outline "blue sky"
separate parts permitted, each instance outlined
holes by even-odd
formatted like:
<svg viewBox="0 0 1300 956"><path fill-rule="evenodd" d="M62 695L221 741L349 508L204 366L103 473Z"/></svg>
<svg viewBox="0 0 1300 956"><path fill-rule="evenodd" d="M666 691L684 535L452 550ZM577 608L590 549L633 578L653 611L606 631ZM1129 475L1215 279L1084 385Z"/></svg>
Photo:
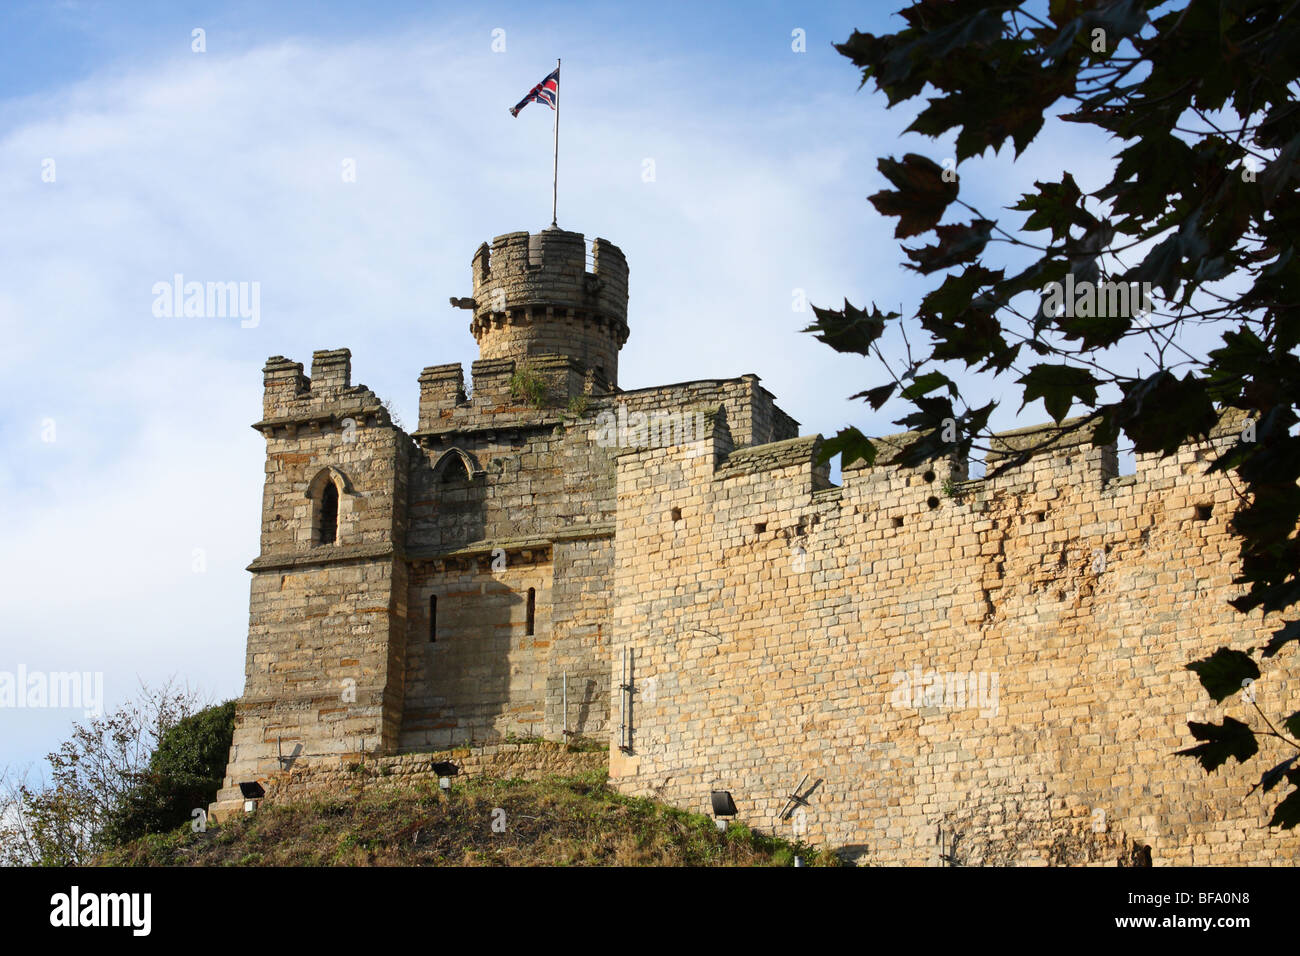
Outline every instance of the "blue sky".
<svg viewBox="0 0 1300 956"><path fill-rule="evenodd" d="M940 160L952 146L901 135L915 107L891 111L831 46L857 29L888 32L894 4L617 4L597 13L570 6L383 3L6 3L0 10L0 494L9 505L0 536L0 669L104 671L107 707L171 675L220 700L242 691L249 577L244 568L257 552L264 447L249 425L260 417L261 365L273 353L309 363L312 349L351 347L354 379L392 400L404 422L413 424L422 367L477 357L464 313L447 307L448 296L469 295L472 252L495 235L549 224L552 113L532 105L515 120L506 111L562 57L559 225L620 244L630 262L630 333L619 372L624 388L756 372L807 433L831 434L850 422L873 434L895 432L896 408L877 414L846 397L879 381L880 371L799 333L812 317L793 308L801 293L817 305L913 303L926 285L900 268L892 221L878 216L865 197L883 187L875 158L917 150ZM991 212L1013 203L1033 179L1056 179L1067 162L1085 190L1102 184L1114 146L1085 141L1078 128L1054 121L1012 171L1009 152L963 164L963 198ZM260 323L247 329L236 319L155 317L151 287L180 273L188 280L259 283ZM33 764L62 739L78 711L0 710L0 766ZM1045 420L1043 410L1008 401L999 428ZM805 31L806 53L792 50L793 30ZM205 52L192 50L193 29L204 30ZM493 52L494 30L505 30L505 51ZM345 183L340 170L350 160L357 180Z"/></svg>

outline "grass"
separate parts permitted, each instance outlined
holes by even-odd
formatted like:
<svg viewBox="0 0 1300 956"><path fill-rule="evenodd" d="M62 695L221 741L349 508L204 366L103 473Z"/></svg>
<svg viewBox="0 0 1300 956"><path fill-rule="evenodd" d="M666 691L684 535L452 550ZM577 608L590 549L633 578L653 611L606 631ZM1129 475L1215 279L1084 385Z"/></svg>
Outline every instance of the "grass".
<svg viewBox="0 0 1300 956"><path fill-rule="evenodd" d="M589 404L589 398L585 395L575 395L570 398L567 407L567 417L581 419L587 412Z"/></svg>
<svg viewBox="0 0 1300 956"><path fill-rule="evenodd" d="M519 364L512 375L509 385L511 396L517 401L521 401L540 409L546 405L548 396L548 389L546 380L528 364Z"/></svg>
<svg viewBox="0 0 1300 956"><path fill-rule="evenodd" d="M334 798L285 806L263 806L255 814L194 834L187 825L169 833L149 836L101 856L100 863L110 866L592 866L788 866L800 855L808 865L838 865L835 855L759 833L742 824L732 824L724 835L709 817L665 806L648 799L624 796L609 788L603 770L575 777L553 777L538 781L478 777L458 780L446 794L432 780L415 790L370 792L354 798ZM500 820L504 810L504 832L495 832L492 822Z"/></svg>
<svg viewBox="0 0 1300 956"><path fill-rule="evenodd" d="M520 744L533 745L545 743L545 738L538 735L532 735L526 734L520 735L516 734L512 731L508 731L505 736L504 742L508 744Z"/></svg>

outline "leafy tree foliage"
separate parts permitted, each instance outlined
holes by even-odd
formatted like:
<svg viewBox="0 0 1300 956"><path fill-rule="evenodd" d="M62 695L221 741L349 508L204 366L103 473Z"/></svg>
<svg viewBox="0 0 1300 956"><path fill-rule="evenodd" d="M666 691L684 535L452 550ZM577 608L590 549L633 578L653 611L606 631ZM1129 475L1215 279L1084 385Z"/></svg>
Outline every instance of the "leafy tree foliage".
<svg viewBox="0 0 1300 956"><path fill-rule="evenodd" d="M138 775L136 783L109 815L104 828L104 843L116 846L149 833L163 832L191 822L196 809L204 810L214 800L222 782L233 736L235 704L233 700L207 708L180 720L163 734L146 770Z"/></svg>
<svg viewBox="0 0 1300 956"><path fill-rule="evenodd" d="M1300 406L1300 204L1299 3L1287 0L1051 0L1045 5L995 0L917 0L901 12L906 27L884 37L856 32L838 47L894 106L924 96L926 103L907 130L955 140L955 162L941 164L915 153L878 160L889 187L868 198L881 214L896 218L900 241L932 234L930 243L903 247L907 268L936 279L909 319L871 307L815 308L810 332L837 350L877 358L890 379L857 394L877 410L892 400L911 407L897 422L916 435L892 460L903 467L987 447L995 401L970 408L951 374L998 379L1014 375L1024 404L1041 399L1060 431L1085 431L1099 445L1125 437L1137 452L1171 453L1183 444L1206 439L1227 409L1244 420L1241 436L1211 467L1234 475L1241 494L1231 527L1240 540L1239 612L1287 612L1300 602L1300 439L1294 434ZM1086 193L1068 170L1057 181L1038 182L1012 207L1025 221L1009 230L961 198L958 164L1009 143L1018 159L1058 105L1060 120L1091 127L1120 146L1110 181ZM1211 772L1229 759L1246 761L1258 753L1256 734L1274 736L1300 751L1300 711L1274 725L1249 695L1260 723L1189 724L1198 745L1183 751ZM1259 677L1258 664L1300 639L1300 620L1283 625L1263 648L1222 649L1191 666L1212 698L1220 702ZM1294 756L1264 773L1256 787L1268 793L1284 779L1295 788L1277 805L1271 823L1288 829L1300 821L1300 772ZM1065 285L1150 283L1153 307L1145 312L1117 295L1074 303L1059 301ZM826 443L826 454L875 461L875 446L851 426ZM880 341L893 328L908 345L901 369L886 360ZM1222 343L1205 350L1188 343L1188 333L1209 331ZM928 351L917 355L905 334L919 326L929 337ZM1036 447L1001 462L994 475L1024 463ZM951 211L969 219L944 223Z"/></svg>
<svg viewBox="0 0 1300 956"><path fill-rule="evenodd" d="M35 784L7 769L0 779L0 865L85 865L112 842L114 825L119 822L141 786L150 779L155 756L173 728L198 709L197 694L169 683L157 688L142 686L137 696L109 714L91 717L86 723L74 725L73 732L57 751L48 755L49 777ZM184 735L169 744L160 759L159 769L206 766L189 755L196 752ZM196 740L207 739L196 732Z"/></svg>

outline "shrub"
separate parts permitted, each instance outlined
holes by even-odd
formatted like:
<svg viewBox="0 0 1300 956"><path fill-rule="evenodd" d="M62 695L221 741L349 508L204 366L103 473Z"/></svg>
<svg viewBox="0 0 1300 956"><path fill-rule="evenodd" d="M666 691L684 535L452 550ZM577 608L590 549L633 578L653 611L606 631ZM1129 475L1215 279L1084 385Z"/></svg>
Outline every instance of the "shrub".
<svg viewBox="0 0 1300 956"><path fill-rule="evenodd" d="M512 398L518 401L524 401L539 409L546 404L548 390L546 380L528 364L522 362L516 369L510 380L510 391Z"/></svg>
<svg viewBox="0 0 1300 956"><path fill-rule="evenodd" d="M207 807L220 789L233 736L234 700L199 711L177 722L163 734L146 770L139 775L135 784L108 814L104 830L106 845L118 845L146 834L171 830L192 820L193 809Z"/></svg>

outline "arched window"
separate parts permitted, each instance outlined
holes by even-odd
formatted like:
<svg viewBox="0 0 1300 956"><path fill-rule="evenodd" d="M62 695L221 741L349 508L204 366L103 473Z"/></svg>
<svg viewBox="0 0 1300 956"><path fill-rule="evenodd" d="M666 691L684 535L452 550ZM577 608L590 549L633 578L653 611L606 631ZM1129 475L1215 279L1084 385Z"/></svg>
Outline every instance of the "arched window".
<svg viewBox="0 0 1300 956"><path fill-rule="evenodd" d="M471 482L476 475L481 474L481 469L473 455L458 448L451 448L444 452L433 465L434 480L441 484L465 484Z"/></svg>
<svg viewBox="0 0 1300 956"><path fill-rule="evenodd" d="M458 455L452 455L443 466L440 477L441 483L467 482L470 478L469 470L463 458Z"/></svg>
<svg viewBox="0 0 1300 956"><path fill-rule="evenodd" d="M307 487L306 496L310 501L310 545L314 547L337 544L339 538L341 508L341 496L352 492L346 476L336 468L328 467L321 470Z"/></svg>
<svg viewBox="0 0 1300 956"><path fill-rule="evenodd" d="M339 502L338 489L333 481L328 481L323 488L320 503L319 537L317 543L323 545L336 543L338 524L338 508Z"/></svg>

